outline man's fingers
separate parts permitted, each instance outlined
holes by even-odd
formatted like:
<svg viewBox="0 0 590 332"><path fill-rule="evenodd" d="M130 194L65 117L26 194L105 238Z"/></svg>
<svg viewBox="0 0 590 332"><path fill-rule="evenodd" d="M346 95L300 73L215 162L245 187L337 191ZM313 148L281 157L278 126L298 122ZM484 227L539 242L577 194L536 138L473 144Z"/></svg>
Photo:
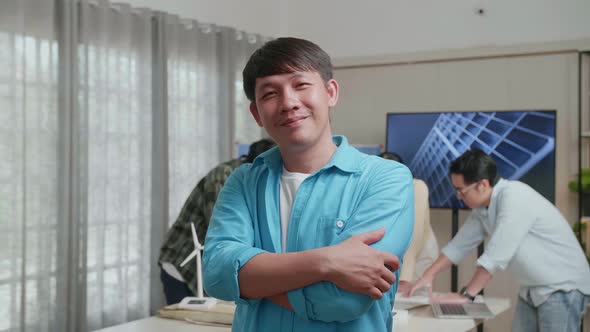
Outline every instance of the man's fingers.
<svg viewBox="0 0 590 332"><path fill-rule="evenodd" d="M391 286L392 285L385 280L383 279L378 279L376 284L375 286L383 293L387 292L390 288Z"/></svg>
<svg viewBox="0 0 590 332"><path fill-rule="evenodd" d="M379 229L359 234L357 236L358 239L365 244L368 245L372 244L382 239L385 233L385 228L381 227Z"/></svg>
<svg viewBox="0 0 590 332"><path fill-rule="evenodd" d="M413 296L413 295L417 288L419 283L419 279L418 281L412 284L407 293L408 293L408 296Z"/></svg>
<svg viewBox="0 0 590 332"><path fill-rule="evenodd" d="M408 288L402 291L402 295L404 295L405 297L409 297L412 296L408 293L412 290Z"/></svg>
<svg viewBox="0 0 590 332"><path fill-rule="evenodd" d="M419 279L411 288L409 292L408 293L409 296L413 296L413 295L416 291L417 290L421 288L423 283L422 279Z"/></svg>
<svg viewBox="0 0 590 332"><path fill-rule="evenodd" d="M382 293L377 287L373 287L372 290L371 288L367 294L368 295L372 298L377 300L382 298Z"/></svg>
<svg viewBox="0 0 590 332"><path fill-rule="evenodd" d="M399 259L396 255L390 254L392 253L383 252L382 255L383 260L385 265L387 265L391 270L392 271L396 271L399 267Z"/></svg>
<svg viewBox="0 0 590 332"><path fill-rule="evenodd" d="M381 278L386 281L390 284L393 284L395 281L396 280L395 275L393 272L384 266L382 270L381 271Z"/></svg>

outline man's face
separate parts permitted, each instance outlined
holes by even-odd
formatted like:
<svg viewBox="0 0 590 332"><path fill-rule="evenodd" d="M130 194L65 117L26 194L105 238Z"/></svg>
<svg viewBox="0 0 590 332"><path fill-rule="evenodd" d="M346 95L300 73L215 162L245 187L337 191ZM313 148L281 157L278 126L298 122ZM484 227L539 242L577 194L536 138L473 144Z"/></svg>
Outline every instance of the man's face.
<svg viewBox="0 0 590 332"><path fill-rule="evenodd" d="M477 208L485 206L487 203L487 196L484 194L483 187L485 187L485 183L481 183L488 180L483 180L476 182L468 184L465 183L464 178L462 174L451 174L451 181L456 191L457 198L461 199L469 208Z"/></svg>
<svg viewBox="0 0 590 332"><path fill-rule="evenodd" d="M273 75L256 79L255 90L255 102L251 103L250 110L258 125L265 128L268 133L275 141L279 147L290 149L302 149L313 146L324 139L331 141L331 130L329 120L329 109L336 105L338 97L338 86L335 80L331 80L325 83L318 72L297 71L290 73Z"/></svg>

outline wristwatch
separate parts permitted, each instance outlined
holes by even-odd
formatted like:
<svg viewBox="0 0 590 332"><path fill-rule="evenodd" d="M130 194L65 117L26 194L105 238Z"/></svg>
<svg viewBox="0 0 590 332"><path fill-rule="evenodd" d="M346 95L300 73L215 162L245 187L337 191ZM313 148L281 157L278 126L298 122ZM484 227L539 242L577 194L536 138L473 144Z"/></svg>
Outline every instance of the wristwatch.
<svg viewBox="0 0 590 332"><path fill-rule="evenodd" d="M461 289L460 294L468 299L472 302L475 300L475 296L470 294L467 289L467 287L466 286Z"/></svg>

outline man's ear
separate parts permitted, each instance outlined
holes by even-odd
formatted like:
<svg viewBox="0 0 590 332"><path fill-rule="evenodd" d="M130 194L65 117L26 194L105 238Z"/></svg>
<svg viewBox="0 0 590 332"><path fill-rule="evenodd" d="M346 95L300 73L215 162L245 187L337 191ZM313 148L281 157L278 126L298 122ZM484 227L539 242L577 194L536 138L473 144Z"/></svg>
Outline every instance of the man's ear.
<svg viewBox="0 0 590 332"><path fill-rule="evenodd" d="M263 127L256 105L254 102L251 102L249 106L249 108L251 115L252 115L259 126L259 127Z"/></svg>
<svg viewBox="0 0 590 332"><path fill-rule="evenodd" d="M339 87L337 81L333 79L330 79L326 84L327 89L329 97L328 104L329 107L334 107L336 104L338 100L339 92Z"/></svg>
<svg viewBox="0 0 590 332"><path fill-rule="evenodd" d="M490 184L489 180L487 179L483 179L480 182L480 186L481 184L484 188L488 188L491 187Z"/></svg>

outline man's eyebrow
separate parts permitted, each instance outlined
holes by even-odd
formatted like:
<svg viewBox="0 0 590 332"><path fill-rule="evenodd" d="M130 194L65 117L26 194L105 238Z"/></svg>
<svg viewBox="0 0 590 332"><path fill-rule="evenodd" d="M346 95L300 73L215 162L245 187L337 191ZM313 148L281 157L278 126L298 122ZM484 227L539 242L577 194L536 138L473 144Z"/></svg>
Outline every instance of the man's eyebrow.
<svg viewBox="0 0 590 332"><path fill-rule="evenodd" d="M257 90L260 90L273 86L273 83L271 82L266 82L262 84L257 87Z"/></svg>
<svg viewBox="0 0 590 332"><path fill-rule="evenodd" d="M306 76L305 72L291 72L289 78L290 80L294 79L305 78ZM256 87L256 91L259 91L269 87L272 87L275 83L271 81L267 81Z"/></svg>

